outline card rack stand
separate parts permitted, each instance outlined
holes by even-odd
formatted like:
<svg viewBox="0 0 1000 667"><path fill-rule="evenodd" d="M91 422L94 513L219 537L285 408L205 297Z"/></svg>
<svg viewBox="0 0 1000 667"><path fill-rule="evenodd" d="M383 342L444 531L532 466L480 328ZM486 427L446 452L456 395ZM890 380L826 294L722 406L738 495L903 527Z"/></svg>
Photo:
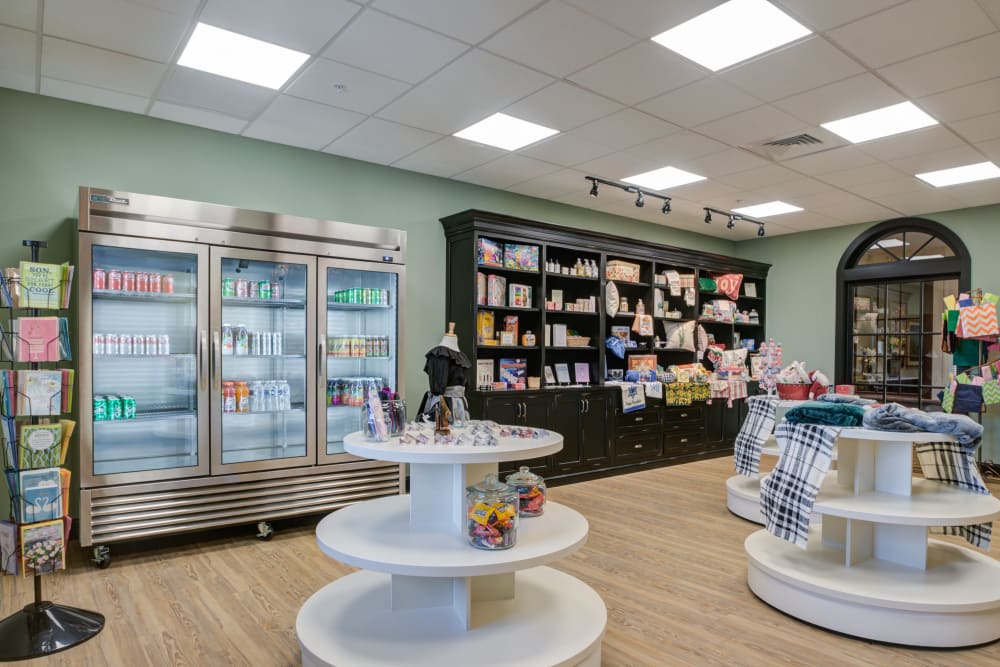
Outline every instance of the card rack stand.
<svg viewBox="0 0 1000 667"><path fill-rule="evenodd" d="M42 591L42 573L35 572L33 576L34 592L34 601L15 613L0 621L0 661L11 661L42 657L69 649L94 637L104 628L105 617L99 613L58 604L44 599ZM8 312L7 325L12 325L16 311L22 311L31 317L39 316L39 308L20 308L19 304L11 303L7 308ZM47 242L26 240L21 245L30 248L31 262L38 262L40 249L47 247ZM9 350L5 350L1 357L10 370L15 370L16 356L6 354ZM12 513L14 504L21 499L17 496L22 490L9 489L11 493ZM42 362L28 362L27 369L39 371L42 367ZM61 310L64 304L58 295L51 310ZM44 423L39 416L29 415L30 424ZM7 427L10 419L17 419L17 416L5 416L3 427ZM61 478L58 502L63 505ZM56 416L61 414L61 405L54 407ZM69 286L61 285L57 291L61 294ZM64 535L63 551L65 560L66 540ZM4 460L5 465L15 463Z"/></svg>

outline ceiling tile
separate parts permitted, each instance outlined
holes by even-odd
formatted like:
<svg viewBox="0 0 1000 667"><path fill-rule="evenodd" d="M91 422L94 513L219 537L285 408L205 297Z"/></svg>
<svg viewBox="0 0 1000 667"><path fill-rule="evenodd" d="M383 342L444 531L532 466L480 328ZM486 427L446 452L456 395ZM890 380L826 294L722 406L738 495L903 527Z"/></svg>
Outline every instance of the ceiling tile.
<svg viewBox="0 0 1000 667"><path fill-rule="evenodd" d="M149 112L150 116L181 123L198 126L214 130L236 134L240 133L248 125L246 120L214 112L158 101L153 104Z"/></svg>
<svg viewBox="0 0 1000 667"><path fill-rule="evenodd" d="M926 191L929 186L911 175L905 174L897 178L859 183L843 187L848 191L868 199L879 201L886 196L910 193L921 193Z"/></svg>
<svg viewBox="0 0 1000 667"><path fill-rule="evenodd" d="M948 194L961 202L964 207L981 206L1000 203L1000 181L995 180L985 181L954 186L949 188Z"/></svg>
<svg viewBox="0 0 1000 667"><path fill-rule="evenodd" d="M841 170L859 167L873 163L875 159L850 146L844 146L788 160L783 162L785 166L800 172L811 175L818 175Z"/></svg>
<svg viewBox="0 0 1000 667"><path fill-rule="evenodd" d="M187 18L145 6L119 0L90 0L86 3L75 0L47 0L44 5L44 34L77 42L98 46L104 49L165 63L171 61L189 27L189 22Z"/></svg>
<svg viewBox="0 0 1000 667"><path fill-rule="evenodd" d="M961 140L952 132L941 126L929 127L857 144L857 148L867 154L884 161L899 159L908 156L951 148L962 144Z"/></svg>
<svg viewBox="0 0 1000 667"><path fill-rule="evenodd" d="M42 95L51 96L83 103L135 113L143 113L149 102L148 98L141 97L61 80L42 77L40 83L40 91Z"/></svg>
<svg viewBox="0 0 1000 667"><path fill-rule="evenodd" d="M294 96L366 114L374 113L410 88L408 84L347 65L320 58L313 61L294 81L285 92ZM344 86L339 89L334 86Z"/></svg>
<svg viewBox="0 0 1000 667"><path fill-rule="evenodd" d="M36 30L38 5L37 0L4 0L4 2L0 2L0 24L2 24L32 31Z"/></svg>
<svg viewBox="0 0 1000 667"><path fill-rule="evenodd" d="M538 4L538 0L505 0L501 3L494 0L422 0L418 3L411 0L376 0L373 6L378 9L457 38L471 44L478 43Z"/></svg>
<svg viewBox="0 0 1000 667"><path fill-rule="evenodd" d="M592 161L585 163L581 167L610 179L618 180L668 165L689 170L689 162L697 158L727 150L725 145L692 132L682 131L656 140L652 140Z"/></svg>
<svg viewBox="0 0 1000 667"><path fill-rule="evenodd" d="M323 54L324 57L339 61L393 78L413 83L421 81L463 53L468 48L460 42L378 12L366 10L341 34Z"/></svg>
<svg viewBox="0 0 1000 667"><path fill-rule="evenodd" d="M556 135L519 151L518 153L563 166L573 166L596 158L614 152L615 148L603 143L595 142L584 138L575 130L568 133Z"/></svg>
<svg viewBox="0 0 1000 667"><path fill-rule="evenodd" d="M769 139L778 136L790 136L808 128L803 122L771 106L765 105L697 126L696 130L733 146L739 146Z"/></svg>
<svg viewBox="0 0 1000 667"><path fill-rule="evenodd" d="M508 154L496 160L453 176L454 179L494 188L507 188L515 184L559 170L555 165L514 154Z"/></svg>
<svg viewBox="0 0 1000 667"><path fill-rule="evenodd" d="M912 0L832 31L828 36L871 67L877 68L993 32L994 28L975 0L949 0L945 11L939 0Z"/></svg>
<svg viewBox="0 0 1000 667"><path fill-rule="evenodd" d="M729 149L687 161L688 170L708 178L734 173L771 164L762 158L748 151L741 149L727 148Z"/></svg>
<svg viewBox="0 0 1000 667"><path fill-rule="evenodd" d="M725 0L692 0L665 2L661 0L616 0L612 3L605 0L565 0L570 4L618 28L638 37L650 38L705 12L722 3Z"/></svg>
<svg viewBox="0 0 1000 667"><path fill-rule="evenodd" d="M691 127L760 105L761 101L713 75L639 104L637 108L684 127Z"/></svg>
<svg viewBox="0 0 1000 667"><path fill-rule="evenodd" d="M519 65L479 50L472 50L394 102L377 115L386 119L444 134L451 134L479 121L552 82L550 78Z"/></svg>
<svg viewBox="0 0 1000 667"><path fill-rule="evenodd" d="M614 149L621 149L629 147L677 132L681 128L633 109L625 109L587 124L574 131L575 136L599 144L606 145Z"/></svg>
<svg viewBox="0 0 1000 667"><path fill-rule="evenodd" d="M904 101L904 97L870 73L865 73L774 102L775 106L810 124L816 125L884 107Z"/></svg>
<svg viewBox="0 0 1000 667"><path fill-rule="evenodd" d="M631 105L705 77L707 72L686 59L650 41L646 41L630 47L569 77L572 80L594 91L612 98L627 105Z"/></svg>
<svg viewBox="0 0 1000 667"><path fill-rule="evenodd" d="M863 166L825 173L821 175L822 180L838 187L848 187L860 184L901 179L907 176L903 173L882 162L877 162Z"/></svg>
<svg viewBox="0 0 1000 667"><path fill-rule="evenodd" d="M563 169L558 171L529 179L511 186L506 189L524 195L543 198L554 198L570 192L578 191L582 188L589 192L590 184L584 178L586 173L571 169Z"/></svg>
<svg viewBox="0 0 1000 667"><path fill-rule="evenodd" d="M439 134L405 126L375 118L369 118L332 143L324 150L326 152L380 164L390 164L440 138Z"/></svg>
<svg viewBox="0 0 1000 667"><path fill-rule="evenodd" d="M36 35L32 32L4 26L0 26L0 87L9 88L30 92L35 92L36 86Z"/></svg>
<svg viewBox="0 0 1000 667"><path fill-rule="evenodd" d="M976 147L980 150L991 160L1000 165L1000 139L997 140L994 140L976 143Z"/></svg>
<svg viewBox="0 0 1000 667"><path fill-rule="evenodd" d="M834 47L822 37L814 37L729 69L721 74L722 78L765 100L774 100L815 88L863 72L863 68Z"/></svg>
<svg viewBox="0 0 1000 667"><path fill-rule="evenodd" d="M941 122L963 119L1000 110L1000 77L990 80L954 89L919 99L918 104L935 118Z"/></svg>
<svg viewBox="0 0 1000 667"><path fill-rule="evenodd" d="M890 165L908 174L913 174L950 168L984 161L980 153L967 145L962 144L948 149L923 153L891 161Z"/></svg>
<svg viewBox="0 0 1000 667"><path fill-rule="evenodd" d="M794 17L815 30L826 30L875 13L895 4L899 4L902 0L837 0L832 2L828 0L781 0L781 4L791 12Z"/></svg>
<svg viewBox="0 0 1000 667"><path fill-rule="evenodd" d="M778 165L771 164L766 166L741 172L720 176L716 180L745 191L751 191L758 188L790 181L800 177L798 173Z"/></svg>
<svg viewBox="0 0 1000 667"><path fill-rule="evenodd" d="M295 0L280 2L268 0L208 0L200 16L202 22L310 54L316 54L360 9L357 4L343 0Z"/></svg>
<svg viewBox="0 0 1000 667"><path fill-rule="evenodd" d="M1000 32L998 32L880 69L879 73L912 97L922 97L934 93L1000 76Z"/></svg>
<svg viewBox="0 0 1000 667"><path fill-rule="evenodd" d="M705 203L702 205L712 205L713 202L732 196L738 192L737 188L721 182L710 180L706 180L688 184L671 189L669 194L674 195L687 200Z"/></svg>
<svg viewBox="0 0 1000 667"><path fill-rule="evenodd" d="M558 0L550 0L539 8L519 19L482 44L482 48L558 77L562 77L582 69L595 62L632 44L636 39Z"/></svg>
<svg viewBox="0 0 1000 667"><path fill-rule="evenodd" d="M921 215L956 209L962 207L960 202L945 192L939 191L925 190L925 191L902 194L893 194L875 198L879 203L904 215Z"/></svg>
<svg viewBox="0 0 1000 667"><path fill-rule="evenodd" d="M42 76L103 88L147 98L152 95L166 70L166 65L53 38L44 37L42 49Z"/></svg>
<svg viewBox="0 0 1000 667"><path fill-rule="evenodd" d="M507 154L505 151L448 136L421 149L394 163L394 167L440 176L448 177L486 163Z"/></svg>
<svg viewBox="0 0 1000 667"><path fill-rule="evenodd" d="M831 191L833 189L827 184L813 178L803 176L799 176L790 180L778 183L760 186L753 191L766 200L777 200L788 201L800 197L815 195Z"/></svg>
<svg viewBox="0 0 1000 667"><path fill-rule="evenodd" d="M257 115L275 96L275 92L269 89L187 68L177 67L171 71L159 92L158 97L162 100L180 105L210 110L245 119L250 119Z"/></svg>
<svg viewBox="0 0 1000 667"><path fill-rule="evenodd" d="M200 0L125 0L131 3L153 8L162 11L190 18L192 17L200 4Z"/></svg>
<svg viewBox="0 0 1000 667"><path fill-rule="evenodd" d="M280 95L244 132L244 136L315 150L323 147L364 119L364 115L284 95Z"/></svg>
<svg viewBox="0 0 1000 667"><path fill-rule="evenodd" d="M564 81L558 81L504 109L504 113L525 120L558 130L565 131L622 109L622 105L587 91L579 87Z"/></svg>
<svg viewBox="0 0 1000 667"><path fill-rule="evenodd" d="M951 123L952 128L967 140L974 143L996 138L1000 138L1000 112L993 113L962 120Z"/></svg>

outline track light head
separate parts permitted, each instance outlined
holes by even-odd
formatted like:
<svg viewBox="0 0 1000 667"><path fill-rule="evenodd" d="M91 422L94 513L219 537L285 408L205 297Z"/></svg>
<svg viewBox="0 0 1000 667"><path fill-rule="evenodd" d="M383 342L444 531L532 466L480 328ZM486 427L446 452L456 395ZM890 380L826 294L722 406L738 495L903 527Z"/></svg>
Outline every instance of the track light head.
<svg viewBox="0 0 1000 667"><path fill-rule="evenodd" d="M706 208L706 212L705 216L704 221L707 224L711 223L712 221L711 211L707 209Z"/></svg>
<svg viewBox="0 0 1000 667"><path fill-rule="evenodd" d="M760 224L758 229L757 236L760 237L764 237L765 235L765 230L764 225Z"/></svg>
<svg viewBox="0 0 1000 667"><path fill-rule="evenodd" d="M596 180L592 180L592 186L590 190L589 195L592 197L598 197L598 185Z"/></svg>
<svg viewBox="0 0 1000 667"><path fill-rule="evenodd" d="M731 215L729 215L728 224L727 222L726 228L732 230L735 226L735 220L736 220L735 216Z"/></svg>
<svg viewBox="0 0 1000 667"><path fill-rule="evenodd" d="M643 194L641 190L637 190L637 196L635 202L635 206L638 208L642 208L645 202L644 201Z"/></svg>
<svg viewBox="0 0 1000 667"><path fill-rule="evenodd" d="M671 204L669 199L665 199L661 210L664 215L671 213Z"/></svg>

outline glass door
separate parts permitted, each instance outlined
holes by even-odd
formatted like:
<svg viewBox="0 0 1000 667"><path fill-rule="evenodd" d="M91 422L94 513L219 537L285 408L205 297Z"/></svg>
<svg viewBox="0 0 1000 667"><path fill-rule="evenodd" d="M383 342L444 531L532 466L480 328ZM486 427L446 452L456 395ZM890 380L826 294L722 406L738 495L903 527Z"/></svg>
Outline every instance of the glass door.
<svg viewBox="0 0 1000 667"><path fill-rule="evenodd" d="M322 354L320 388L325 388L325 395L319 395L319 434L325 434L325 447L320 447L319 463L330 463L356 458L344 452L343 438L347 434L360 429L363 400L369 389L374 388L386 395L402 396L399 349L402 308L399 292L404 267L343 260L320 260L320 293L322 300L318 332Z"/></svg>
<svg viewBox="0 0 1000 667"><path fill-rule="evenodd" d="M317 370L315 344L315 258L305 256L244 250L212 248L212 411L213 417L212 474L253 471L314 464L315 460L314 412Z"/></svg>
<svg viewBox="0 0 1000 667"><path fill-rule="evenodd" d="M82 233L79 277L81 344L79 352L82 474L84 486L165 480L207 474L209 433L207 417L208 249L201 245L96 235Z"/></svg>

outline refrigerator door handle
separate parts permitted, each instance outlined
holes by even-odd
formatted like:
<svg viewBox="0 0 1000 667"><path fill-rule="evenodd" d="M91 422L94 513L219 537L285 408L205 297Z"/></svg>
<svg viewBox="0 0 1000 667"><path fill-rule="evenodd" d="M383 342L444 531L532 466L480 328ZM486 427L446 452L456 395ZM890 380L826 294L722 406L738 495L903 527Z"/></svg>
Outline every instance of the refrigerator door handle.
<svg viewBox="0 0 1000 667"><path fill-rule="evenodd" d="M323 379L323 368L325 360L325 343L321 341L317 345L317 354L316 375L318 381Z"/></svg>
<svg viewBox="0 0 1000 667"><path fill-rule="evenodd" d="M212 372L214 391L221 391L221 352L220 335L218 331L213 331L213 343L212 366Z"/></svg>
<svg viewBox="0 0 1000 667"><path fill-rule="evenodd" d="M207 332L202 329L200 336L200 341L198 349L198 357L197 362L200 378L199 385L202 390L208 390L208 373L207 369L208 359L208 353Z"/></svg>

